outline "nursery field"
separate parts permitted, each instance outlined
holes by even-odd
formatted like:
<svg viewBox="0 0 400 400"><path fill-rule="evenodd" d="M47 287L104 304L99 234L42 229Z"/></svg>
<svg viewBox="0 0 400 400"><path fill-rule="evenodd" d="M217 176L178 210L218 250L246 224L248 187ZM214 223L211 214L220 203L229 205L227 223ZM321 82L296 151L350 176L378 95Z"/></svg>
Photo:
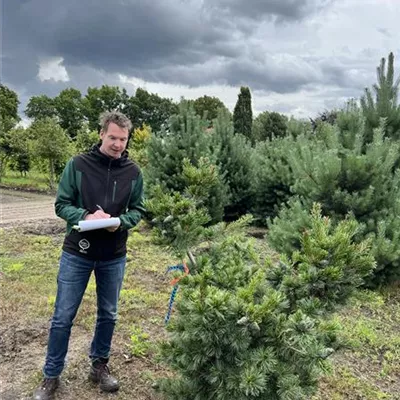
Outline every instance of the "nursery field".
<svg viewBox="0 0 400 400"><path fill-rule="evenodd" d="M55 299L58 263L64 231L64 223L54 217L52 209L53 198L21 193L2 192L2 227L0 232L1 256L0 290L0 399L27 399L40 381L46 348L47 332ZM96 297L94 280L90 281L72 332L67 364L56 399L102 399L106 398L148 400L160 399L154 388L157 378L171 374L158 358L157 345L167 337L164 321L171 289L169 282L171 278L165 274L166 267L177 262L165 250L153 244L147 227L142 224L131 232L128 242L129 250L126 274L120 302L120 315L114 339L111 367L113 372L121 379L121 390L115 395L105 395L87 381L88 362L87 355L95 321ZM312 400L367 399L400 399L400 289L394 285L378 292L360 291L347 307L334 317L341 326L341 337L346 345L332 357L332 370L321 380L318 392ZM255 247L262 256L271 253L258 231L248 233L255 236ZM19 223L10 223L9 217L17 218ZM44 218L43 224L35 220L36 216Z"/></svg>
<svg viewBox="0 0 400 400"><path fill-rule="evenodd" d="M55 219L56 217L54 210L54 196L35 193L9 190L10 189L1 189L0 194L0 224L11 225L9 224L24 223L28 221L46 219Z"/></svg>

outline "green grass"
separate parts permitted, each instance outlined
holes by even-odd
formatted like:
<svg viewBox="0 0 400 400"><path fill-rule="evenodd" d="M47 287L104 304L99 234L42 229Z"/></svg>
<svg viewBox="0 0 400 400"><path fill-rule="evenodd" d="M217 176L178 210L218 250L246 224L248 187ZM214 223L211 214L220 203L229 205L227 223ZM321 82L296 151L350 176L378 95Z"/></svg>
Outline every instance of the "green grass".
<svg viewBox="0 0 400 400"><path fill-rule="evenodd" d="M1 179L1 185L4 187L16 188L28 190L34 190L46 192L49 191L49 180L48 175L39 171L33 169L25 175L21 175L21 173L16 171L8 170L6 172Z"/></svg>
<svg viewBox="0 0 400 400"><path fill-rule="evenodd" d="M340 337L345 347L334 356L334 368L332 374L323 378L318 396L314 399L332 399L336 400L355 399L375 400L380 399L387 399L396 400L400 398L400 337L399 333L400 319L400 295L398 287L393 286L378 292L365 290L357 292L356 296L352 299L351 304L335 316L342 327Z"/></svg>
<svg viewBox="0 0 400 400"><path fill-rule="evenodd" d="M153 244L148 232L139 228L132 231L128 240L128 262L119 307L119 322L116 329L114 346L113 369L121 379L123 387L116 398L125 400L133 398L140 400L158 398L150 386L158 377L170 374L158 361L157 344L166 337L164 319L171 290L170 279L165 273L166 268L179 262L164 250ZM386 399L395 400L400 392L400 296L398 288L394 287L378 292L360 291L347 307L334 316L342 327L340 336L346 346L334 355L332 372L321 380L319 390L312 400L327 400L364 399L369 400ZM0 280L0 307L2 326L8 326L17 323L28 330L39 323L46 326L52 314L55 301L57 272L63 234L51 236L27 234L15 229L0 230L1 275ZM103 398L83 377L87 369L87 351L77 349L73 354L64 375L68 385L61 398L69 400L79 395L81 399ZM90 342L95 322L96 304L95 281L92 277L89 283L73 329L72 338L80 337L86 344ZM29 395L40 379L40 373L22 359L16 357L10 361L10 369L27 369L22 382L18 387L22 390L18 399ZM262 255L271 253L264 241L256 240L257 251ZM42 333L40 354L44 357L46 333Z"/></svg>
<svg viewBox="0 0 400 400"><path fill-rule="evenodd" d="M147 355L151 346L150 337L148 333L143 332L141 328L135 325L131 326L131 333L129 345L129 349L132 356L138 357L142 357Z"/></svg>

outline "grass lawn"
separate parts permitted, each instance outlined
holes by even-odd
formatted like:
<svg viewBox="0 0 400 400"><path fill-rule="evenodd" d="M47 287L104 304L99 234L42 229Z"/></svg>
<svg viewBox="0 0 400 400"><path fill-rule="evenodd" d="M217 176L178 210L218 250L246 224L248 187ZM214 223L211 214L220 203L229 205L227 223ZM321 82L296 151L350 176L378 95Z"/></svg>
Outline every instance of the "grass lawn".
<svg viewBox="0 0 400 400"><path fill-rule="evenodd" d="M36 170L32 170L25 175L23 175L19 172L10 170L8 169L1 179L1 186L9 188L16 188L22 190L34 190L44 192L49 192L49 181L48 174L46 174Z"/></svg>

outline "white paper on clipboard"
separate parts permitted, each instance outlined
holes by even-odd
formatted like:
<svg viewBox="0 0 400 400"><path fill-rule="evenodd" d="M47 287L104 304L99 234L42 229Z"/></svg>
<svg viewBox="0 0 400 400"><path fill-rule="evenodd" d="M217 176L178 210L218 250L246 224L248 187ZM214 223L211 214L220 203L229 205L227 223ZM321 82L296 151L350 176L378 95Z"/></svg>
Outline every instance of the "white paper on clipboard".
<svg viewBox="0 0 400 400"><path fill-rule="evenodd" d="M115 218L99 219L91 220L79 221L79 224L73 226L74 229L80 232L82 232L100 229L112 227L116 227L120 225L120 219L117 217L113 217Z"/></svg>

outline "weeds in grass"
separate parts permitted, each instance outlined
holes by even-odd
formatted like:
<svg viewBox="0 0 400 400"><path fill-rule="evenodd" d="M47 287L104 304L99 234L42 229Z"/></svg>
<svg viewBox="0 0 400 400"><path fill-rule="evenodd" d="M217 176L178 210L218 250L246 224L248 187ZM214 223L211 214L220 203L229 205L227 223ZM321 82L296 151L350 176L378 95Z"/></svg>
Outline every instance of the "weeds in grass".
<svg viewBox="0 0 400 400"><path fill-rule="evenodd" d="M142 329L138 326L133 325L131 328L131 333L130 337L129 348L130 352L133 356L138 357L146 356L151 346L150 339L149 341L150 335L142 331Z"/></svg>

